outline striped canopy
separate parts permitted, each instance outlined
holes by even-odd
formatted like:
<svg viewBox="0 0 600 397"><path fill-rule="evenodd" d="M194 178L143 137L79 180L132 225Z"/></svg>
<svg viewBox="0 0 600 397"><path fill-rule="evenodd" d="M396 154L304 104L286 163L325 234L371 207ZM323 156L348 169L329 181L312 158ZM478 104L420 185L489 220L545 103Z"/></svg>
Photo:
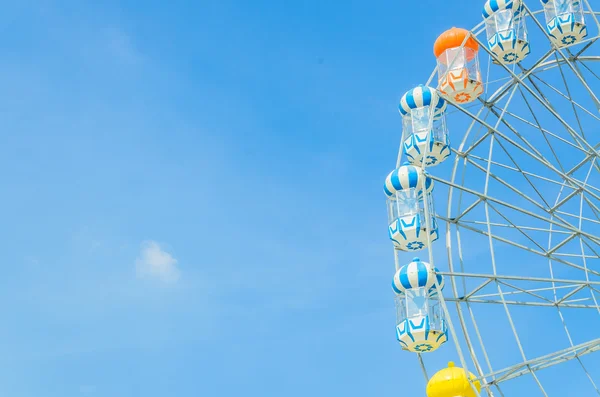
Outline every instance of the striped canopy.
<svg viewBox="0 0 600 397"><path fill-rule="evenodd" d="M421 261L417 256L408 264L400 268L396 273L393 279L392 287L396 294L404 295L407 290L419 288L427 288L429 297L437 294L435 283L436 279L442 290L444 286L444 281L443 276L435 273L439 270L426 262Z"/></svg>
<svg viewBox="0 0 600 397"><path fill-rule="evenodd" d="M447 102L439 95L435 89L424 85L417 86L404 94L401 99L399 106L399 111L402 116L409 115L413 109L416 109L421 107L430 106L434 108L434 118L440 117L447 107Z"/></svg>
<svg viewBox="0 0 600 397"><path fill-rule="evenodd" d="M431 192L433 188L433 181L421 167L416 166L405 163L404 165L390 173L385 180L384 189L385 194L389 197L394 196L396 192L413 188L419 189L419 196L422 196L423 183L425 186L427 193Z"/></svg>
<svg viewBox="0 0 600 397"><path fill-rule="evenodd" d="M486 19L493 15L496 12L501 11L507 9L512 9L518 11L521 5L521 0L487 0L484 6L482 13L483 18ZM549 0L542 0L543 4Z"/></svg>

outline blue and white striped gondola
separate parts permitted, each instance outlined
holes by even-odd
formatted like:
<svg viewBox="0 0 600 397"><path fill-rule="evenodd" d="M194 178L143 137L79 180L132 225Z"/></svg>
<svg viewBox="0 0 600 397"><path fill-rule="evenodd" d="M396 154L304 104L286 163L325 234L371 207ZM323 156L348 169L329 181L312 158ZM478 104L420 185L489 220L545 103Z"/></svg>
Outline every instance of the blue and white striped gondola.
<svg viewBox="0 0 600 397"><path fill-rule="evenodd" d="M408 191L412 190L416 191L419 198L422 198L424 184L427 193L431 193L433 189L433 180L429 177L428 173L421 168L405 162L402 166L388 174L385 181L384 188L385 194L389 197L393 197Z"/></svg>
<svg viewBox="0 0 600 397"><path fill-rule="evenodd" d="M448 329L441 308L437 302L431 299L437 292L435 284L436 280L442 290L444 285L443 277L437 274L438 270L429 264L414 257L413 261L399 269L395 274L392 286L397 295L396 301L398 315L396 331L397 338L402 348L412 352L431 352L436 350L448 340Z"/></svg>
<svg viewBox="0 0 600 397"><path fill-rule="evenodd" d="M435 284L436 280L442 290L444 287L444 279L442 275L438 274L439 270L428 263L422 261L416 256L411 263L400 268L393 277L392 287L395 293L399 295L404 295L407 289L412 289L424 287L428 292L428 296L432 297L437 295L437 289Z"/></svg>
<svg viewBox="0 0 600 397"><path fill-rule="evenodd" d="M402 97L398 108L401 115L404 116L409 116L413 110L426 107L429 114L433 108L434 111L433 118L437 119L441 117L445 111L448 103L442 98L439 95L435 89L424 85L420 85L405 93Z"/></svg>
<svg viewBox="0 0 600 397"><path fill-rule="evenodd" d="M483 9L482 15L486 23L486 27L488 42L488 47L496 56L499 62L505 64L512 64L522 61L530 52L530 47L525 24L523 16L524 8L521 0L487 0Z"/></svg>
<svg viewBox="0 0 600 397"><path fill-rule="evenodd" d="M546 19L546 26L548 34L554 43L559 47L569 46L577 43L584 39L588 34L587 27L585 23L581 0L541 0L544 7L544 11Z"/></svg>
<svg viewBox="0 0 600 397"><path fill-rule="evenodd" d="M406 164L391 172L386 179L384 189L387 198L389 221L388 234L396 249L406 251L416 251L426 248L429 242L436 241L439 237L438 227L434 214L431 193L433 189L433 181L423 169L409 164ZM425 203L423 199L423 190L425 190L429 207L429 226L425 215Z"/></svg>
<svg viewBox="0 0 600 397"><path fill-rule="evenodd" d="M398 109L403 118L404 137L403 150L406 157L411 164L421 166L423 162L423 156L425 156L424 166L436 166L450 156L450 143L444 115L448 103L442 98L434 88L421 85L408 91L402 97Z"/></svg>

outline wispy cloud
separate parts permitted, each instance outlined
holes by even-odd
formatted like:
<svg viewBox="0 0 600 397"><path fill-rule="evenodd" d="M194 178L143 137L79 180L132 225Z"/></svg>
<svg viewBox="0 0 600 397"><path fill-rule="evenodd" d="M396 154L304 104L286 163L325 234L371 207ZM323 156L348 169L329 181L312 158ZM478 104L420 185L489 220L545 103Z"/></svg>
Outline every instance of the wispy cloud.
<svg viewBox="0 0 600 397"><path fill-rule="evenodd" d="M153 278L168 283L174 283L178 281L180 277L180 271L177 265L178 261L170 253L163 250L159 243L152 241L147 241L142 244L140 253L135 262L137 276L141 278Z"/></svg>

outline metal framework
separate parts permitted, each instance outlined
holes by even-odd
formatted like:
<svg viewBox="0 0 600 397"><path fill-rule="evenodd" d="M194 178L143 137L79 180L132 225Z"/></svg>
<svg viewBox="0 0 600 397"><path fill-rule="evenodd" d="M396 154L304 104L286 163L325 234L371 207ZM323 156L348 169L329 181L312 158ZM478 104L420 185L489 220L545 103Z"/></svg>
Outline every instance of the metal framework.
<svg viewBox="0 0 600 397"><path fill-rule="evenodd" d="M577 359L587 354L600 350L600 338L541 357L526 361L521 364L497 371L480 378L480 380L484 381L491 378L492 380L485 384L489 386L499 384L526 374L531 371L538 371L570 360Z"/></svg>
<svg viewBox="0 0 600 397"><path fill-rule="evenodd" d="M451 113L468 121L462 142L453 149L454 163L449 176L440 176L435 171L429 172L437 187L444 186L448 193L446 211L435 214L446 226L446 259L428 245L429 262L447 263L448 271L440 271L446 280L446 288L438 298L444 310L461 365L477 375L487 396L505 396L504 382L526 375L530 375L543 396L549 395L538 375L540 370L571 360L576 361L589 380L592 391L600 395L600 390L581 357L600 350L600 338L576 345L566 322L564 313L580 308L581 315L600 317L600 185L600 137L600 100L593 87L600 87L600 12L593 11L589 0L583 0L586 20L593 34L575 47L561 48L553 46L535 60L528 60L527 65L507 66L497 62L492 66L501 79L490 82L488 69L488 89L498 82L497 87L475 103L464 107L454 104ZM542 310L556 310L569 343L564 349L532 359L527 354L512 311L516 306L538 307ZM512 336L520 355L515 364L500 370L493 369L484 334L476 319L474 307L483 304L502 305ZM499 252L518 249L529 257L540 275L507 274L505 259ZM536 1L526 1L524 7L529 30L550 42L541 11L529 9ZM477 259L477 270L467 257L468 243L476 238L487 243L485 260ZM470 31L491 64L495 59L486 44L483 21ZM428 376L425 355L417 355L426 380ZM398 252L394 251L397 270L402 262ZM539 271L541 262L545 264L545 276ZM396 162L401 165L402 146ZM435 69L426 85L436 77ZM425 203L425 219L430 220Z"/></svg>
<svg viewBox="0 0 600 397"><path fill-rule="evenodd" d="M586 309L593 309L600 310L598 303L590 297L590 292L600 295L600 282L517 276L509 276L452 272L440 272L444 277L452 279L460 278L476 279L480 281L464 295L457 297L445 297L445 301L472 303L488 303L514 305ZM504 299L499 298L498 288L502 288L502 295ZM544 296L544 292L554 292L553 296ZM527 287L522 287L517 284L526 282Z"/></svg>

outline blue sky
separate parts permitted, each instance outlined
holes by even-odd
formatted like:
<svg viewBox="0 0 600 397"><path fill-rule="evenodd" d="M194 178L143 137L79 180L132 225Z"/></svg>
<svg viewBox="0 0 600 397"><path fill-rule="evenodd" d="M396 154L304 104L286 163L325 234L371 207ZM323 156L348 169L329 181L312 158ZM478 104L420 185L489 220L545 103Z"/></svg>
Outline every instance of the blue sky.
<svg viewBox="0 0 600 397"><path fill-rule="evenodd" d="M391 394L423 395L425 384L416 360L400 350L394 338L394 310L390 283L393 272L392 248L387 239L383 179L394 166L401 126L396 107L401 94L415 85L425 82L434 66L432 46L437 35L451 26L471 26L479 22L480 1L465 2L465 9L441 7L439 1L324 2L216 1L41 1L1 2L0 105L3 221L0 226L4 250L4 276L0 281L3 318L0 335L0 394L14 397L123 396L322 396L355 396Z"/></svg>

